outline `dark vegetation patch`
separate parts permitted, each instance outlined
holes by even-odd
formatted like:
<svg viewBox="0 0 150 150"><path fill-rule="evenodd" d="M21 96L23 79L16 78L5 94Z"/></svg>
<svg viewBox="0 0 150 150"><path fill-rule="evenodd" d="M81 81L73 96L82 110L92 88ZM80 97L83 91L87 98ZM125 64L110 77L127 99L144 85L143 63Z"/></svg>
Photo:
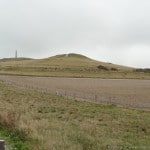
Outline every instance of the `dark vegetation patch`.
<svg viewBox="0 0 150 150"><path fill-rule="evenodd" d="M100 65L96 67L100 70L108 71L109 69L106 67L102 65Z"/></svg>
<svg viewBox="0 0 150 150"><path fill-rule="evenodd" d="M116 68L113 68L113 67L109 70L114 71L120 71Z"/></svg>
<svg viewBox="0 0 150 150"><path fill-rule="evenodd" d="M146 73L150 73L150 68L146 68L142 69L143 68L139 68L132 71L137 72L141 72Z"/></svg>
<svg viewBox="0 0 150 150"><path fill-rule="evenodd" d="M107 71L120 71L118 69L114 67L110 68L107 67L102 65L100 65L96 67L100 70Z"/></svg>

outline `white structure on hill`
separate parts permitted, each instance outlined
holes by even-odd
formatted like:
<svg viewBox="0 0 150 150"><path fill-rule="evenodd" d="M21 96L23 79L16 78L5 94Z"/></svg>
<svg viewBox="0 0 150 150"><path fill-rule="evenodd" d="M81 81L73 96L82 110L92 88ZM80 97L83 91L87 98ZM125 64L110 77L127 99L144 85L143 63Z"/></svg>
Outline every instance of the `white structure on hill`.
<svg viewBox="0 0 150 150"><path fill-rule="evenodd" d="M17 59L18 58L17 49L15 53L15 58Z"/></svg>

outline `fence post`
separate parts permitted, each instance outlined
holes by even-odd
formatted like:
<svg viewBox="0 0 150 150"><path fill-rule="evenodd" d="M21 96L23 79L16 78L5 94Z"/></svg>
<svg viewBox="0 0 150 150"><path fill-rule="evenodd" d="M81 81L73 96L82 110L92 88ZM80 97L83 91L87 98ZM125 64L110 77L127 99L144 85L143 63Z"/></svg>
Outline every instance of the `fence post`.
<svg viewBox="0 0 150 150"><path fill-rule="evenodd" d="M97 96L96 94L94 98L95 100L96 102L97 100Z"/></svg>
<svg viewBox="0 0 150 150"><path fill-rule="evenodd" d="M60 92L56 91L56 95L59 95L59 93Z"/></svg>
<svg viewBox="0 0 150 150"><path fill-rule="evenodd" d="M65 92L65 98L67 95L66 90Z"/></svg>
<svg viewBox="0 0 150 150"><path fill-rule="evenodd" d="M73 99L76 99L76 94L74 92L73 97Z"/></svg>
<svg viewBox="0 0 150 150"><path fill-rule="evenodd" d="M0 150L5 150L5 141L4 140L0 140Z"/></svg>

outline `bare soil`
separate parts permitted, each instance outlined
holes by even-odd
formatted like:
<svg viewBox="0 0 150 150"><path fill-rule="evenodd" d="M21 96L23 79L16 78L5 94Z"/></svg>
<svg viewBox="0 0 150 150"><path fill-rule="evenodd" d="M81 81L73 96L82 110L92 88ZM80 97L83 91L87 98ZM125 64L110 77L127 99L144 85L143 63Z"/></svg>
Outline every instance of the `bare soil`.
<svg viewBox="0 0 150 150"><path fill-rule="evenodd" d="M133 107L145 109L150 109L150 80L118 79L104 79L82 78L67 78L45 77L39 77L17 76L6 76L0 75L0 80L22 87L25 87L34 89L46 92L56 93L56 94L74 98L77 99L86 100L94 102L100 102L117 104L129 107Z"/></svg>

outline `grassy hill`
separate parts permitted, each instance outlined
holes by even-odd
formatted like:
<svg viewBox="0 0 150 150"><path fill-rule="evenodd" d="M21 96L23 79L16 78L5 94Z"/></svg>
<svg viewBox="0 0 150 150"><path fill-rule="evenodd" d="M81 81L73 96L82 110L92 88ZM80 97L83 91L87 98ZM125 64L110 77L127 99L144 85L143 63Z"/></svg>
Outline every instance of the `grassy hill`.
<svg viewBox="0 0 150 150"><path fill-rule="evenodd" d="M15 150L50 150L48 149L57 150L118 150L149 149L150 145L150 115L149 111L130 109L117 106L113 104L108 105L92 103L70 99L60 96L54 95L47 93L33 90L29 89L25 89L6 84L0 81L0 127L0 134L8 140L11 144Z"/></svg>
<svg viewBox="0 0 150 150"><path fill-rule="evenodd" d="M30 58L18 57L20 58L15 59L17 58L6 58L0 59L0 62L7 62L14 61L18 61L31 60L31 58Z"/></svg>
<svg viewBox="0 0 150 150"><path fill-rule="evenodd" d="M0 73L7 74L29 75L46 76L51 76L72 77L91 77L110 78L145 78L149 79L150 77L150 73L144 73L133 71L136 68L133 68L117 65L111 63L107 63L94 60L87 57L79 54L75 54L71 53L72 54L66 54L58 55L44 59L25 59L21 58L15 59L0 60Z"/></svg>

